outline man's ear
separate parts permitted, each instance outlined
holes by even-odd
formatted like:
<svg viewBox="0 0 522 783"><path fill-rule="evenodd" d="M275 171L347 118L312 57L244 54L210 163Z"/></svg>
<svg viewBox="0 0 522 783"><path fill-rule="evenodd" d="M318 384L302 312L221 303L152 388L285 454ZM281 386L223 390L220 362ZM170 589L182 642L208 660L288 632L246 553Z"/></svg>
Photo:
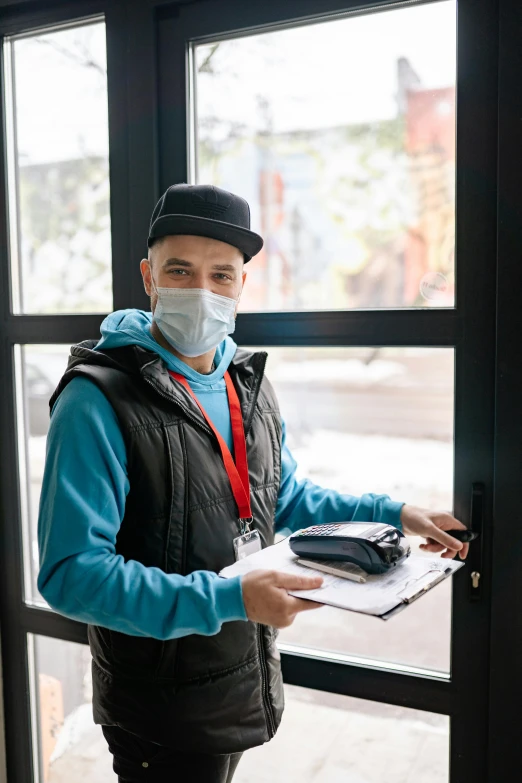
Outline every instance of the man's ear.
<svg viewBox="0 0 522 783"><path fill-rule="evenodd" d="M237 317L237 315L239 303L241 296L242 291L246 280L247 274L248 273L244 272L242 274L242 288L239 294L236 304L234 316Z"/></svg>
<svg viewBox="0 0 522 783"><path fill-rule="evenodd" d="M142 259L140 263L140 269L146 294L150 297L152 292L151 271L151 262L147 259Z"/></svg>

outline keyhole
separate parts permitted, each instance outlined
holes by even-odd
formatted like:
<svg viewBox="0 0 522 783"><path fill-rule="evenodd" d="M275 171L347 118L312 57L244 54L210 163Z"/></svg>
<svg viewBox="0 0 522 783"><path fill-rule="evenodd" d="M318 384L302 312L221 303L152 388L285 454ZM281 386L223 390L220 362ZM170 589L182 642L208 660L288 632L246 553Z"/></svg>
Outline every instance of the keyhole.
<svg viewBox="0 0 522 783"><path fill-rule="evenodd" d="M471 573L472 585L475 590L479 587L479 583L481 576L480 572L475 571Z"/></svg>

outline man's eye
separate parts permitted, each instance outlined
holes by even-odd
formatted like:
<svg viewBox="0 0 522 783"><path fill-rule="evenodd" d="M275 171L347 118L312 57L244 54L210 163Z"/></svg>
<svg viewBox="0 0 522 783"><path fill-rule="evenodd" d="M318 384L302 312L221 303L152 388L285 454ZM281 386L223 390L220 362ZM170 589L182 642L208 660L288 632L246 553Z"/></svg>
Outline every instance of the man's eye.
<svg viewBox="0 0 522 783"><path fill-rule="evenodd" d="M186 270L180 269L172 269L174 270L169 270L169 272L178 274L181 273L185 274L186 272Z"/></svg>
<svg viewBox="0 0 522 783"><path fill-rule="evenodd" d="M216 276L222 279L229 280L231 280L230 276L227 275L223 273L217 273Z"/></svg>

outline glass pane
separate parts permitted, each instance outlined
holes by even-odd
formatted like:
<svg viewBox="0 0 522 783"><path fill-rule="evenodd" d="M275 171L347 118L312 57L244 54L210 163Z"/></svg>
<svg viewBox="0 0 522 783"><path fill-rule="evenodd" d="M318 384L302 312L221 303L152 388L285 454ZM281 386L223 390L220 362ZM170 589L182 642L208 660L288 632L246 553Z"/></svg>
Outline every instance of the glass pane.
<svg viewBox="0 0 522 783"><path fill-rule="evenodd" d="M6 94L9 137L9 197L13 307L14 313L58 313L109 312L112 308L111 237L110 231L106 51L104 23L93 23L72 28L9 39L5 50Z"/></svg>
<svg viewBox="0 0 522 783"><path fill-rule="evenodd" d="M298 464L298 476L341 492L359 496L367 492L385 493L395 500L427 508L452 511L453 505L453 450L454 350L445 348L270 348L266 374L274 385L287 427L287 443ZM400 614L385 622L379 619L328 607L298 615L293 625L281 632L280 641L448 672L450 664L451 580L447 580ZM417 548L423 539L411 538L413 552L424 554Z"/></svg>
<svg viewBox="0 0 522 783"><path fill-rule="evenodd" d="M266 373L275 387L287 429L287 442L298 464L298 476L310 478L315 483L354 495L367 492L386 493L393 499L428 508L451 510L453 506L453 449L454 349L428 348L270 348ZM399 615L386 622L324 606L320 611L300 614L293 625L281 633L281 641L449 672L450 656L451 582L447 580ZM35 586L38 570L37 528L38 508L45 453L45 438L48 427L48 400L66 367L69 346L29 346L21 347L18 364L20 453L22 457L22 499L26 500L24 514L26 600L45 603ZM412 538L412 545L417 554L420 540Z"/></svg>
<svg viewBox="0 0 522 783"><path fill-rule="evenodd" d="M281 726L273 741L244 753L234 778L234 783L254 783L298 781L302 783L391 783L446 783L448 779L449 749L449 717L290 686L285 686L286 708ZM43 783L67 783L81 780L85 783L111 783L116 779L112 769L112 760L100 727L92 723L91 708L92 695L89 648L85 646L46 637L30 637L29 643L34 645L34 667L38 689L37 723Z"/></svg>
<svg viewBox="0 0 522 783"><path fill-rule="evenodd" d="M264 235L265 248L248 267L249 281L241 300L243 310L280 310L454 306L454 234L456 3L452 0L307 25L194 46L196 155L195 182L210 182L244 196L251 204L252 228Z"/></svg>
<svg viewBox="0 0 522 783"><path fill-rule="evenodd" d="M234 783L286 783L293 780L302 783L390 783L446 783L449 779L449 717L291 686L285 686L286 707L281 727L273 740L267 744L247 751L242 758L234 778Z"/></svg>
<svg viewBox="0 0 522 783"><path fill-rule="evenodd" d="M112 758L100 727L94 724L92 718L92 695L91 656L88 646L40 636L29 636L29 649L30 659L34 660L35 701L33 705L39 749L40 783L69 783L76 780L85 783L113 783L116 778L112 770Z"/></svg>
<svg viewBox="0 0 522 783"><path fill-rule="evenodd" d="M37 588L39 561L37 538L38 509L45 459L46 437L49 425L49 400L66 368L69 351L69 345L32 345L18 347L16 355L18 427L19 441L21 492L23 519L25 578L25 597L27 601L47 605Z"/></svg>

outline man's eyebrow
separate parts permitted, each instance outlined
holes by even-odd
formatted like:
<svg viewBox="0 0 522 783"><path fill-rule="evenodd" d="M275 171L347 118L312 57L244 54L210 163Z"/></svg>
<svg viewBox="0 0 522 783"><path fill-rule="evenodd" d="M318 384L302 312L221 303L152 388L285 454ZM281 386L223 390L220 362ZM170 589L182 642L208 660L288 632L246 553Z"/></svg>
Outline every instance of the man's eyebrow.
<svg viewBox="0 0 522 783"><path fill-rule="evenodd" d="M176 266L192 267L194 265L190 262L179 258L173 257L166 260L163 265L166 269L169 266L177 265Z"/></svg>
<svg viewBox="0 0 522 783"><path fill-rule="evenodd" d="M172 266L190 268L194 267L192 263L186 260L175 257L167 259L162 266L166 269ZM235 273L237 272L237 268L231 264L215 264L211 266L213 270L224 271Z"/></svg>
<svg viewBox="0 0 522 783"><path fill-rule="evenodd" d="M237 272L237 268L234 265L230 264L213 264L212 269L223 271Z"/></svg>

